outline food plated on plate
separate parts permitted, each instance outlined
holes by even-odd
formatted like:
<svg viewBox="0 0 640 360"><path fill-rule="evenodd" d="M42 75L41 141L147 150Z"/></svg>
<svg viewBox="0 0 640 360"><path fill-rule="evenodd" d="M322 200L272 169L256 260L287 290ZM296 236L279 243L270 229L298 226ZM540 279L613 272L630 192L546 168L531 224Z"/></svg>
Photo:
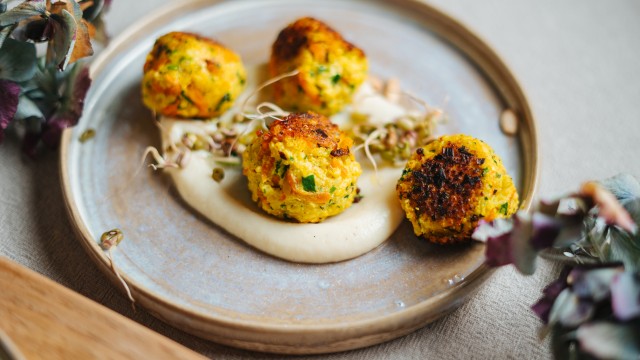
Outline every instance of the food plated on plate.
<svg viewBox="0 0 640 360"><path fill-rule="evenodd" d="M274 83L274 100L279 106L292 111L311 111L325 115L332 115L342 110L353 101L353 96L366 79L368 72L368 61L364 51L347 41L336 31L322 22L310 17L306 17L297 20L282 30L273 44L269 64L270 76L275 77L286 72L297 71L297 74Z"/></svg>
<svg viewBox="0 0 640 360"><path fill-rule="evenodd" d="M142 84L142 97L144 104L158 114L169 117L207 119L218 116L228 110L245 87L246 79L246 72L240 56L224 46L210 39L195 34L180 32L172 32L158 38L146 59Z"/></svg>
<svg viewBox="0 0 640 360"><path fill-rule="evenodd" d="M254 104L253 93L260 89L245 72L239 57L219 43L196 35L173 33L159 38L148 57L142 86L146 105L161 116L158 123L162 133L162 153L150 148L158 167L163 167L172 178L182 198L193 208L234 235L262 251L290 261L316 263L343 261L368 252L386 240L403 220L403 209L418 235L439 243L466 241L478 220L512 213L517 207L517 194L512 182L495 191L487 189L498 185L490 176L498 174L511 181L501 164L482 166L482 162L499 161L489 146L476 139L463 136L433 140L431 130L443 113L398 90L392 97L372 81L367 81L367 60L364 53L322 22L308 17L294 22L282 31L273 45L269 69L273 78L268 84L274 87L273 102ZM467 161L446 169L428 164L441 161ZM207 85L216 87L210 97L206 91ZM403 174L404 160L412 156ZM187 57L171 57L176 54L194 54ZM432 189L440 183L451 187ZM209 59L217 54L227 54L221 58ZM506 209L502 209L504 198L508 198ZM451 221L439 217L455 215ZM246 83L247 91L239 93ZM355 147L352 134L359 143Z"/></svg>
<svg viewBox="0 0 640 360"><path fill-rule="evenodd" d="M253 200L267 213L285 219L293 219L302 223L315 223L342 212L351 206L358 195L356 184L362 170L351 150L354 141L335 124L322 115L309 112L292 114L270 124L268 131L259 130L254 139L243 154L243 174L247 177L248 185Z"/></svg>
<svg viewBox="0 0 640 360"><path fill-rule="evenodd" d="M481 219L488 221L513 215L518 209L518 194L511 178L504 167L501 159L487 143L470 136L458 134L450 136L443 136L423 147L418 148L408 162L396 187L401 204L408 220L412 223L415 234L435 243L439 244L466 242Z"/></svg>

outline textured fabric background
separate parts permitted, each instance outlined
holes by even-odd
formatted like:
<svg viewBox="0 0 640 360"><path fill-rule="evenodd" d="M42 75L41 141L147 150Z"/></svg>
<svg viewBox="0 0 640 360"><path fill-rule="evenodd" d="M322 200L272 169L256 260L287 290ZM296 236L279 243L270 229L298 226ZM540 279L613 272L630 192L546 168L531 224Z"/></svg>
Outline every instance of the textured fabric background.
<svg viewBox="0 0 640 360"><path fill-rule="evenodd" d="M537 196L551 196L573 190L584 180L605 178L624 171L640 177L640 40L640 3L636 0L567 0L563 1L541 0L431 0L430 2L465 23L490 44L512 69L527 92L537 120L541 153L541 173ZM79 245L66 215L59 181L58 154L51 151L36 162L24 159L20 154L17 136L10 132L0 147L0 255L8 257L120 313L205 355L219 359L251 359L280 357L232 349L195 338L157 320L143 310L133 313L127 301L96 268ZM550 358L548 344L537 340L538 322L528 308L539 296L544 285L557 275L558 267L542 261L537 274L524 278L509 267L498 270L477 295L454 313L410 335L391 342L357 351L309 358L346 359L421 359ZM165 2L160 0L128 1L116 0L106 19L110 33L116 35L127 26Z"/></svg>

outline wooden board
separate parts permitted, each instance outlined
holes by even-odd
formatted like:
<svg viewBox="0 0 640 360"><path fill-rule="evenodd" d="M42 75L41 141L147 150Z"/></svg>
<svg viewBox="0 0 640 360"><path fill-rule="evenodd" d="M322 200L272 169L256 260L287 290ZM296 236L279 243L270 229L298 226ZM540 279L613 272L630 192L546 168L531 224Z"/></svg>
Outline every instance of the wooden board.
<svg viewBox="0 0 640 360"><path fill-rule="evenodd" d="M54 359L160 359L164 358L177 359L204 359L200 355L68 289L28 269L0 256L0 332L13 343L14 358L37 359L41 358Z"/></svg>

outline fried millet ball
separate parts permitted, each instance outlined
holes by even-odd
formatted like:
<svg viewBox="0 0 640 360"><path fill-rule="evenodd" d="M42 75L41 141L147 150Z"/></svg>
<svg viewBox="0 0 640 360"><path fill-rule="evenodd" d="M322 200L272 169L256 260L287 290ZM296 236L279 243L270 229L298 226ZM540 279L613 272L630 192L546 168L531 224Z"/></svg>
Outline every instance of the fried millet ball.
<svg viewBox="0 0 640 360"><path fill-rule="evenodd" d="M412 223L415 234L435 243L455 243L468 241L481 218L490 221L500 217L509 217L517 211L519 204L518 195L512 179L507 173L500 158L485 142L467 135L452 135L442 137L417 150L409 160L396 188L401 204L408 220Z"/></svg>
<svg viewBox="0 0 640 360"><path fill-rule="evenodd" d="M357 194L356 182L361 172L361 167L350 150L354 141L343 132L325 116L309 112L289 115L280 121L274 121L269 127L268 131L259 130L256 137L243 154L243 173L247 178L252 198L264 211L275 216L304 223L315 223L342 212L352 204Z"/></svg>
<svg viewBox="0 0 640 360"><path fill-rule="evenodd" d="M179 32L171 32L157 39L151 52L147 55L142 82L142 97L145 105L157 113L168 117L206 119L220 115L230 108L244 88L246 80L246 72L239 55L213 40L195 34Z"/></svg>
<svg viewBox="0 0 640 360"><path fill-rule="evenodd" d="M350 104L354 93L367 77L368 63L363 51L347 41L338 33L322 22L309 17L305 17L294 22L281 31L273 45L269 65L270 75L275 76L296 70L300 71L297 75L283 79L274 84L274 95L277 104L292 111L311 111L329 116L343 109L345 105Z"/></svg>

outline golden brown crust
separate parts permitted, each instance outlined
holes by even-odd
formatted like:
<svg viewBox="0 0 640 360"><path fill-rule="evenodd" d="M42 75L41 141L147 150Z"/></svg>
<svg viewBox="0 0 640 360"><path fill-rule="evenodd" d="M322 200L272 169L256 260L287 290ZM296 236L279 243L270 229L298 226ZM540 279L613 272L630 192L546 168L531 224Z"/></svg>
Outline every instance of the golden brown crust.
<svg viewBox="0 0 640 360"><path fill-rule="evenodd" d="M281 121L275 121L270 127L268 133L263 133L263 143L269 143L274 137L278 141L282 141L287 137L303 139L312 144L332 150L331 156L344 156L349 154L349 148L352 144L352 139L348 137L341 132L338 126L334 124L325 116L309 112L307 113L298 113L290 114Z"/></svg>
<svg viewBox="0 0 640 360"><path fill-rule="evenodd" d="M461 134L442 137L419 149L412 155L396 187L401 205L416 234L434 243L455 243L468 241L479 220L491 221L499 217L508 217L518 210L518 194L511 178L507 173L501 160L487 144L478 139Z"/></svg>
<svg viewBox="0 0 640 360"><path fill-rule="evenodd" d="M480 166L486 161L472 154L463 146L457 146L450 144L443 148L441 153L423 162L419 169L414 169L410 175L413 185L412 192L400 195L409 199L418 216L429 216L434 222L446 218L458 223L468 217L476 217L473 221L478 219L474 213L477 200L482 188L482 171ZM419 160L425 155L420 147L417 154Z"/></svg>
<svg viewBox="0 0 640 360"><path fill-rule="evenodd" d="M243 173L247 178L252 197L264 211L272 215L301 222L318 222L343 211L351 205L357 196L356 181L362 170L349 149L353 141L325 116L313 113L294 113L270 124L268 130L258 131L257 136L249 145L243 155Z"/></svg>
<svg viewBox="0 0 640 360"><path fill-rule="evenodd" d="M168 117L204 119L218 116L230 108L245 86L246 73L240 57L235 53L214 40L193 33L171 32L158 38L146 59L142 84L143 103L155 112Z"/></svg>
<svg viewBox="0 0 640 360"><path fill-rule="evenodd" d="M341 110L352 101L353 94L366 78L368 69L368 62L363 51L347 41L337 32L322 22L313 18L305 17L294 22L281 31L273 45L268 69L273 77L295 70L298 72L295 76L283 79L274 84L274 98L279 105L291 111L311 111L325 115L331 115Z"/></svg>
<svg viewBox="0 0 640 360"><path fill-rule="evenodd" d="M311 45L312 43L309 38L309 34L315 34L322 33L327 40L326 42L334 41L338 41L344 44L345 48L349 51L353 50L358 52L364 57L364 52L346 40L337 32L332 28L324 23L312 17L305 17L299 19L282 30L273 45L272 49L274 56L281 60L288 61L299 55L302 49ZM316 58L323 59L326 51L322 51L321 47L316 47L314 54Z"/></svg>

